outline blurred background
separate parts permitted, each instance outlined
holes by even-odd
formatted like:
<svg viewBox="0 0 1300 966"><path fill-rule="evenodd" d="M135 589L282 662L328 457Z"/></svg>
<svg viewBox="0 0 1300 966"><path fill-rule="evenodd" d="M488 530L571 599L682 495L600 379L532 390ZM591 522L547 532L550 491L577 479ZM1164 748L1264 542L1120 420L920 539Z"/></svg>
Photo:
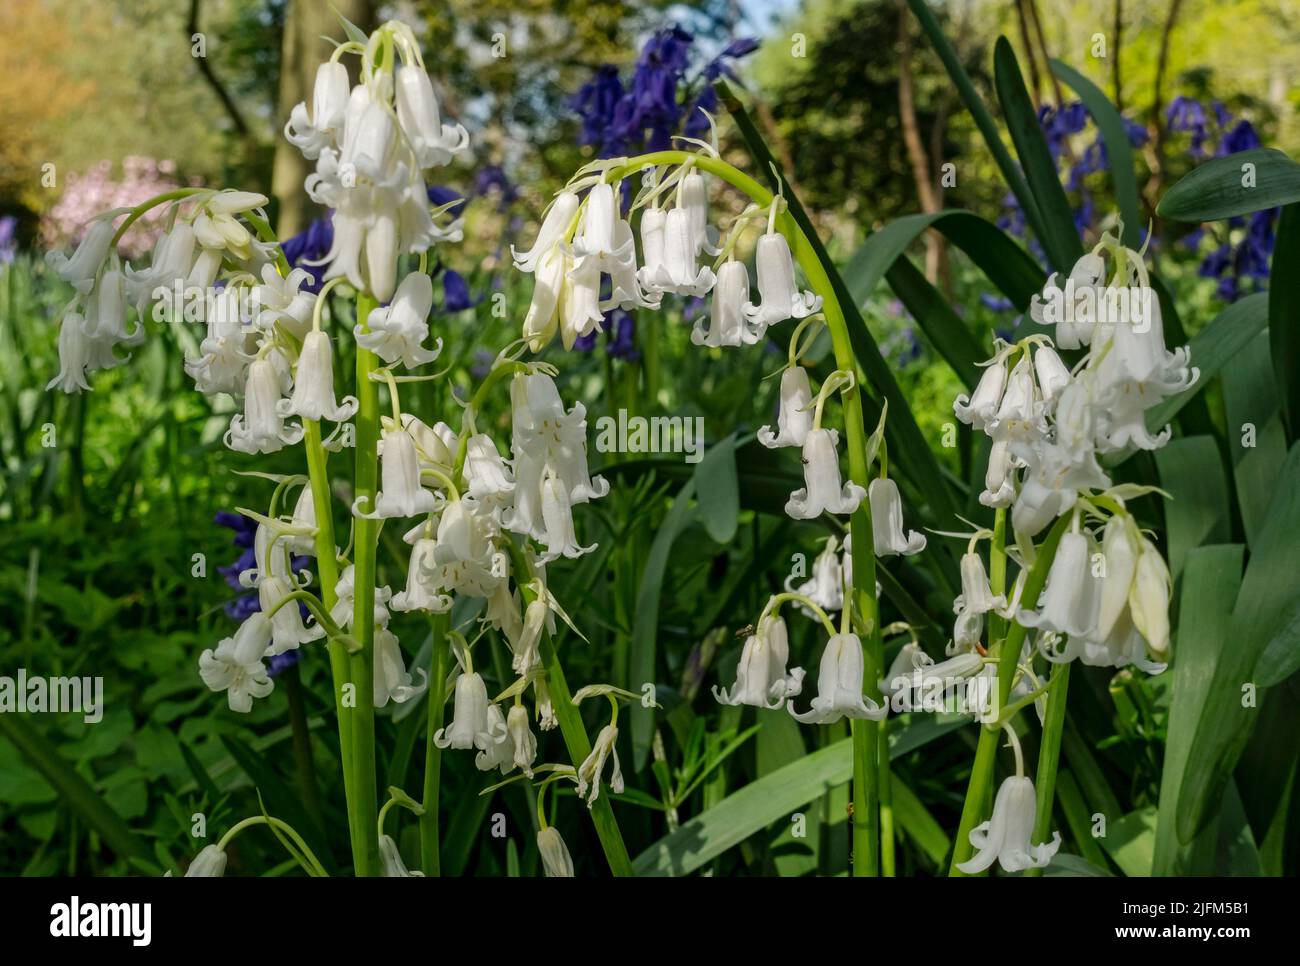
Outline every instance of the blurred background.
<svg viewBox="0 0 1300 966"><path fill-rule="evenodd" d="M750 167L709 84L722 77L742 91L759 128L837 259L846 260L872 229L901 214L964 206L996 222L1038 251L947 76L900 0L723 0L693 4L607 0L460 0L387 4L351 0L4 0L0 19L0 671L105 676L105 721L90 729L76 716L46 716L33 724L134 829L143 830L160 865L186 858L189 815L198 808L216 822L247 789L303 776L254 773L259 757L302 738L285 724L285 702L296 702L313 730L329 696L319 657L288 670L274 700L237 719L197 681L196 660L252 605L232 581L252 536L233 507L263 505L266 487L231 472L249 467L218 444L234 403L206 401L188 385L175 341L151 337L129 365L98 374L93 393L73 397L43 391L57 368L57 320L70 294L43 262L44 251L74 245L88 217L180 185L236 186L272 197L272 220L295 261L328 247L328 216L302 193L306 164L280 133L293 104L309 99L315 68L342 32L331 6L364 29L395 15L416 26L445 113L470 129L473 158L447 168L434 200L464 199L465 241L437 251L435 332L449 339L451 369L445 382L412 391L432 417L455 421L450 386L470 387L518 328L530 288L509 266L509 244L528 242L549 196L586 160L667 146L675 134L710 137L701 107L718 114L724 156ZM1147 218L1162 190L1206 159L1267 144L1295 156L1300 148L1300 6L1293 0L955 0L931 4L976 84L988 95L994 39L1011 38L1086 241L1114 224L1106 150L1086 109L1045 65L1056 57L1088 77L1123 110ZM621 311L563 364L567 395L588 400L593 417L627 401L646 410L707 416L710 441L765 421L773 403L772 356L739 352L708 360L689 344L689 324L701 306L687 302L651 345ZM1218 310L1266 282L1275 212L1200 229L1151 223L1150 249L1174 288L1189 336ZM105 872L115 860L11 741L0 738L0 873ZM697 532L675 558L663 599L664 675L693 697L712 653L691 601L718 583L718 548ZM941 458L937 439L959 385L890 293L881 288L864 313ZM574 580L610 645L576 661L571 680L619 680L642 562L631 552L602 563L617 578L605 589ZM975 331L1011 331L1016 315L961 255L933 236L912 254ZM637 537L639 501L656 483L628 472L628 485L587 533L630 533L643 558L654 526ZM451 868L499 872L506 862L467 833ZM420 722L417 713L388 729L390 781L405 776L402 743ZM771 535L756 524L738 536L731 561L753 559ZM302 795L311 823L329 826L338 795ZM128 257L148 252L157 228L146 219L123 240ZM472 831L488 809L472 797L452 819ZM257 468L296 471L288 453ZM418 660L419 636L402 637L409 659ZM510 307L504 319L489 311L499 293Z"/></svg>

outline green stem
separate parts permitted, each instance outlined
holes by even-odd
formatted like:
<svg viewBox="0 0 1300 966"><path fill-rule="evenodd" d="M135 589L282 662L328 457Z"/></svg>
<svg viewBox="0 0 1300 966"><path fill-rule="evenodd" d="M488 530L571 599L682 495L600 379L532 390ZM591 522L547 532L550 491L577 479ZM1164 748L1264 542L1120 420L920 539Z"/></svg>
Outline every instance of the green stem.
<svg viewBox="0 0 1300 966"><path fill-rule="evenodd" d="M1050 678L1050 689L1044 721L1037 768L1035 777L1037 798L1035 826L1031 843L1042 843L1050 838L1057 775L1059 767L1061 744L1064 728L1071 666L1068 662L1054 665ZM1029 876L1040 876L1044 871L1040 868L1032 868L1026 871Z"/></svg>
<svg viewBox="0 0 1300 966"><path fill-rule="evenodd" d="M982 728L959 824L949 875L955 877L964 875L956 866L970 858L972 847L969 839L970 833L986 810L992 787L993 775L1000 730L996 726ZM1020 606L1030 611L1036 606L1061 537L1070 525L1072 515L1068 514L1058 520L1039 549L1038 555L1026 578ZM1027 628L1013 621L1006 637L999 646L998 661L998 708L1007 705Z"/></svg>
<svg viewBox="0 0 1300 966"><path fill-rule="evenodd" d="M111 240L110 249L115 249L121 239L133 224L148 211L161 204L171 201L183 199L197 194L210 193L215 193L211 188L183 188L159 194L143 201L132 209L117 230Z"/></svg>
<svg viewBox="0 0 1300 966"><path fill-rule="evenodd" d="M299 664L295 664L283 672L291 726L293 748L295 760L295 780L308 814L319 824L323 825L321 808L318 794L310 732L307 723Z"/></svg>
<svg viewBox="0 0 1300 966"><path fill-rule="evenodd" d="M423 797L424 812L420 819L422 869L428 877L440 876L439 814L442 750L435 745L434 736L443 726L445 714L445 684L448 673L449 649L447 635L449 614L433 615L431 622L432 648L429 685L427 695L427 735Z"/></svg>
<svg viewBox="0 0 1300 966"><path fill-rule="evenodd" d="M351 681L355 685L352 738L358 838L361 846L356 871L358 876L378 875L377 796L373 694L374 609L379 521L356 516L354 527L354 610L352 634L361 644L360 650L349 655ZM358 344L356 351L356 393L359 405L356 421L356 439L354 493L361 506L373 509L378 486L378 466L379 410L377 384L369 377L375 369L375 356ZM365 330L367 317L377 303L367 292L358 295L356 313L358 322Z"/></svg>
<svg viewBox="0 0 1300 966"><path fill-rule="evenodd" d="M337 602L338 567L330 484L319 422L303 419L304 440L317 527L315 543L321 598L326 611L331 611ZM350 841L355 865L359 864L362 839L358 836L352 746L352 711L344 705L346 687L351 681L348 653L343 641L331 637L326 645L331 670L346 804L349 820Z"/></svg>
<svg viewBox="0 0 1300 966"><path fill-rule="evenodd" d="M878 755L879 765L881 855L881 875L893 878L896 874L894 815L892 804L891 773L887 731L888 725L887 719L881 721L878 729L879 735Z"/></svg>
<svg viewBox="0 0 1300 966"><path fill-rule="evenodd" d="M1006 565L1007 559L1005 549L1006 527L1006 508L998 508L995 512L995 519L990 549L990 565L989 569L991 592L994 597L1002 595L1006 592ZM995 613L990 613L987 618L988 626L988 639L990 648L1006 635L1006 624L1003 618Z"/></svg>

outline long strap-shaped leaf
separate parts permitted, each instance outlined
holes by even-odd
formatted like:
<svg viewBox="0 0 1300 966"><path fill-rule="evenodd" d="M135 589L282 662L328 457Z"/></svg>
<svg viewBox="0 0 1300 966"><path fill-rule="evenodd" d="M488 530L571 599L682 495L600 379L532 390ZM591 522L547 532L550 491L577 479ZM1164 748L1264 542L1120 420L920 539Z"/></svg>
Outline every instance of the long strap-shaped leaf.
<svg viewBox="0 0 1300 966"><path fill-rule="evenodd" d="M928 6L928 0L907 0L908 4L944 65L953 83L980 131L1005 180L1021 207L1031 231L1040 239L1046 236L1035 198L1023 174L1012 158L1003 141L996 122L981 98L960 62L954 49Z"/></svg>
<svg viewBox="0 0 1300 966"><path fill-rule="evenodd" d="M929 506L931 519L941 526L948 525L957 511L953 497L944 484L941 469L911 412L908 403L868 329L842 277L831 259L805 210L793 192L744 107L723 81L715 84L722 102L732 115L756 165L774 189L783 191L790 213L808 237L829 278L848 322L854 354L868 381L867 392L858 394L863 403L865 426L878 424L881 408L879 399L889 400L889 415L886 430L891 460L905 469L909 478L924 496Z"/></svg>
<svg viewBox="0 0 1300 966"><path fill-rule="evenodd" d="M1121 240L1127 246L1134 249L1140 248L1144 226L1140 206L1132 152L1124 120L1104 92L1083 75L1055 58L1050 61L1052 71L1077 93L1096 123L1106 148L1112 185L1124 226Z"/></svg>
<svg viewBox="0 0 1300 966"><path fill-rule="evenodd" d="M111 849L124 859L134 860L150 871L154 871L153 861L144 843L130 829L125 822L44 736L19 714L0 714L0 732L12 742L32 766L37 769L56 790L64 802L101 836Z"/></svg>
<svg viewBox="0 0 1300 966"><path fill-rule="evenodd" d="M1268 296L1268 313L1271 355L1280 404L1289 444L1300 437L1300 288L1296 282L1300 272L1300 204L1288 204L1282 211L1277 231L1272 263Z"/></svg>
<svg viewBox="0 0 1300 966"><path fill-rule="evenodd" d="M1042 223L1041 240L1051 263L1058 271L1068 271L1083 252L1072 212L1027 89L1012 47L1005 37L999 37L994 52L995 84L1006 123L1037 205Z"/></svg>
<svg viewBox="0 0 1300 966"><path fill-rule="evenodd" d="M1281 151L1273 149L1255 149L1212 159L1197 167L1181 179L1166 192L1157 206L1157 215L1165 219L1182 222L1215 221L1293 203L1300 201L1300 166Z"/></svg>

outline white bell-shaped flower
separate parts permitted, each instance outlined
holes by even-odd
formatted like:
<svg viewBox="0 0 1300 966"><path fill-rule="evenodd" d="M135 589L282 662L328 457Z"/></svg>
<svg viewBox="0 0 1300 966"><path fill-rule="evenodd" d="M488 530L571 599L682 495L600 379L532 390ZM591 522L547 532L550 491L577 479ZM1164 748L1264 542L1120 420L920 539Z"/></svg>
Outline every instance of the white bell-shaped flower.
<svg viewBox="0 0 1300 966"><path fill-rule="evenodd" d="M971 859L956 866L967 875L982 873L998 861L1004 871L1013 872L1045 867L1060 847L1060 833L1054 832L1052 842L1035 845L1031 843L1036 814L1036 797L1032 780L1022 776L1012 776L1004 780L995 799L991 818L970 831L970 842L977 852Z"/></svg>
<svg viewBox="0 0 1300 966"><path fill-rule="evenodd" d="M1143 536L1137 562L1135 575L1129 598L1130 609L1134 625L1145 639L1151 651L1160 656L1167 654L1170 640L1169 617L1170 574L1164 560L1151 542Z"/></svg>
<svg viewBox="0 0 1300 966"><path fill-rule="evenodd" d="M1088 252L1073 265L1065 285L1057 284L1058 275L1054 273L1048 280L1041 294L1036 294L1032 299L1029 314L1034 321L1043 325L1051 325L1056 312L1050 312L1045 302L1054 302L1060 309L1053 333L1055 344L1063 349L1077 349L1092 342L1095 319L1095 307L1099 299L1104 297L1105 262L1099 253Z"/></svg>
<svg viewBox="0 0 1300 966"><path fill-rule="evenodd" d="M301 102L292 109L284 130L285 137L309 160L313 160L341 134L349 99L349 80L346 67L342 62L328 61L318 65L313 92L312 108L309 113L305 102Z"/></svg>
<svg viewBox="0 0 1300 966"><path fill-rule="evenodd" d="M563 481L554 475L548 474L543 480L541 486L541 514L545 535L542 541L547 549L540 559L545 563L560 557L576 558L595 549L596 544L583 547L577 540L572 513L569 492Z"/></svg>
<svg viewBox="0 0 1300 966"><path fill-rule="evenodd" d="M532 764L536 758L537 748L537 741L531 730L529 711L521 704L514 704L506 717L507 745L510 749L512 766L519 768L529 779L533 777Z"/></svg>
<svg viewBox="0 0 1300 966"><path fill-rule="evenodd" d="M1061 393L1071 380L1070 371L1052 347L1047 345L1038 345L1033 353L1033 364L1042 401L1049 407L1053 407Z"/></svg>
<svg viewBox="0 0 1300 966"><path fill-rule="evenodd" d="M540 663L540 653L539 648L542 632L553 629L554 620L550 608L543 599L538 598L528 604L516 639L511 641L512 659L512 670L521 676L526 674Z"/></svg>
<svg viewBox="0 0 1300 966"><path fill-rule="evenodd" d="M761 427L757 434L758 441L767 448L804 445L814 423L813 400L807 369L796 364L783 370L780 387L777 432L773 432L770 425Z"/></svg>
<svg viewBox="0 0 1300 966"><path fill-rule="evenodd" d="M401 856L395 840L387 834L379 836L379 850L382 877L424 877L424 872L417 870L408 870Z"/></svg>
<svg viewBox="0 0 1300 966"><path fill-rule="evenodd" d="M211 844L204 847L191 862L183 877L223 877L227 867L227 853L215 844Z"/></svg>
<svg viewBox="0 0 1300 966"><path fill-rule="evenodd" d="M302 287L311 280L311 275L304 268L295 268L287 276L281 277L274 263L262 266L262 283L255 288L256 299L261 308L255 322L262 331L270 333L277 322L298 340L304 338L311 327L317 296Z"/></svg>
<svg viewBox="0 0 1300 966"><path fill-rule="evenodd" d="M512 246L511 253L516 268L522 272L531 273L537 270L544 256L563 243L568 230L578 212L581 202L576 193L566 190L557 195L546 212L532 248L521 253Z"/></svg>
<svg viewBox="0 0 1300 966"><path fill-rule="evenodd" d="M692 170L683 177L679 186L679 206L688 213L694 247L697 255L704 254L716 257L721 251L717 246L718 234L716 229L708 223L709 214L707 184L706 178L700 172Z"/></svg>
<svg viewBox="0 0 1300 966"><path fill-rule="evenodd" d="M402 131L415 154L418 167L423 168L448 165L454 157L468 149L469 142L468 134L462 125L443 124L431 80L425 70L415 65L405 65L396 69L395 94L397 117Z"/></svg>
<svg viewBox="0 0 1300 966"><path fill-rule="evenodd" d="M984 365L984 371L972 395L961 394L956 397L953 408L958 420L982 432L995 418L1001 404L1008 377L1007 358L1010 350L1002 350Z"/></svg>
<svg viewBox="0 0 1300 966"><path fill-rule="evenodd" d="M254 612L242 623L233 636L222 639L216 649L207 649L201 654L199 664L201 680L214 692L226 691L230 710L242 713L251 711L253 699L266 697L274 689L274 683L267 674L263 659L272 636L271 622L264 613Z"/></svg>
<svg viewBox="0 0 1300 966"><path fill-rule="evenodd" d="M535 280L530 304L522 325L522 337L528 341L532 351L539 352L554 336L559 327L564 292L572 265L572 258L563 245L558 244L539 255L535 269Z"/></svg>
<svg viewBox="0 0 1300 966"><path fill-rule="evenodd" d="M1043 404L1038 395L1033 376L1033 368L1029 355L1025 354L1011 371L1000 405L992 421L986 425L986 430L993 439L1020 442L1028 442L1043 438L1047 431Z"/></svg>
<svg viewBox="0 0 1300 966"><path fill-rule="evenodd" d="M715 686L712 693L719 703L732 706L744 705L779 710L788 699L801 693L804 670L798 667L787 673L787 665L789 652L787 627L783 619L775 615L763 615L756 631L746 639L736 673L736 681L730 692Z"/></svg>
<svg viewBox="0 0 1300 966"><path fill-rule="evenodd" d="M595 259L572 258L565 279L559 313L559 325L562 343L567 350L572 348L578 338L589 335L598 329L604 318L602 310L600 293L601 273L599 261Z"/></svg>
<svg viewBox="0 0 1300 966"><path fill-rule="evenodd" d="M542 860L545 877L574 877L574 869L570 854L558 830L548 825L537 832L537 845L539 854Z"/></svg>
<svg viewBox="0 0 1300 966"><path fill-rule="evenodd" d="M373 508L368 512L362 509L363 497L358 497L352 508L354 516L370 519L380 519L415 516L436 511L439 505L438 496L421 486L419 464L414 440L405 429L391 428L382 430L379 452L381 457L381 489L374 497Z"/></svg>
<svg viewBox="0 0 1300 966"><path fill-rule="evenodd" d="M1048 574L1047 583L1037 611L1019 610L1016 619L1026 627L1043 629L1070 636L1087 636L1095 632L1099 589L1091 571L1088 538L1083 533L1067 532L1062 536Z"/></svg>
<svg viewBox="0 0 1300 966"><path fill-rule="evenodd" d="M744 310L749 301L750 292L748 271L743 263L732 260L725 263L719 268L712 298L710 315L701 314L693 327L691 337L693 344L711 347L752 345L762 340L766 326L750 322Z"/></svg>
<svg viewBox="0 0 1300 966"><path fill-rule="evenodd" d="M422 465L426 465L449 473L454 465L458 439L457 435L446 423L440 422L431 427L411 414L403 413L401 421L403 426L411 435L416 444L417 454Z"/></svg>
<svg viewBox="0 0 1300 966"><path fill-rule="evenodd" d="M495 768L500 769L501 774L508 774L513 768L513 746L507 733L506 719L497 704L490 704L487 711L489 733L501 737L474 756L476 768L481 771L489 771Z"/></svg>
<svg viewBox="0 0 1300 966"><path fill-rule="evenodd" d="M464 500L453 500L443 509L438 526L435 550L431 561L425 560L420 564L436 582L436 589L440 591L458 591L473 596L488 598L508 573L508 560L505 554L495 550L485 521L471 510Z"/></svg>
<svg viewBox="0 0 1300 966"><path fill-rule="evenodd" d="M485 434L476 434L468 437L464 470L468 486L468 496L490 507L499 507L508 503L515 489L515 482L509 468L500 455L492 438Z"/></svg>
<svg viewBox="0 0 1300 966"><path fill-rule="evenodd" d="M760 304L749 302L744 311L753 324L766 328L791 318L802 319L820 310L823 298L808 291L800 291L796 284L793 258L785 236L777 232L768 232L758 239L755 258Z"/></svg>
<svg viewBox="0 0 1300 966"><path fill-rule="evenodd" d="M416 685L411 674L406 668L398 638L385 627L376 627L374 633L373 701L376 708L383 708L391 701L401 704L423 693L428 685L427 672L422 668L418 669L422 683Z"/></svg>
<svg viewBox="0 0 1300 966"><path fill-rule="evenodd" d="M803 447L805 487L792 492L784 511L794 519L813 519L825 512L848 514L854 513L867 492L852 480L842 485L837 449L838 435L834 430L821 428L808 431Z"/></svg>
<svg viewBox="0 0 1300 966"><path fill-rule="evenodd" d="M87 328L84 315L75 310L75 302L69 305L61 318L58 343L59 373L46 384L46 391L56 388L69 394L90 390L90 385L86 378L87 369L92 351L92 340Z"/></svg>
<svg viewBox="0 0 1300 966"><path fill-rule="evenodd" d="M115 211L105 213L91 221L85 234L71 257L62 252L50 252L46 257L47 263L63 281L68 282L79 292L84 294L90 291L102 265L108 257L113 236L116 232L114 216L124 212Z"/></svg>
<svg viewBox="0 0 1300 966"><path fill-rule="evenodd" d="M598 798L601 788L602 775L607 760L612 757L612 765L609 782L612 791L620 795L624 790L624 783L616 746L618 731L615 725L611 723L603 728L599 734L591 752L578 768L577 773L578 782L577 797L586 799L589 809Z"/></svg>
<svg viewBox="0 0 1300 966"><path fill-rule="evenodd" d="M926 545L925 535L915 531L904 533L902 505L901 497L896 483L890 478L877 478L869 484L868 490L872 519L874 550L877 557L896 555L913 555L922 551Z"/></svg>
<svg viewBox="0 0 1300 966"><path fill-rule="evenodd" d="M962 592L959 598L960 608L955 605L955 609L969 609L981 614L997 609L1005 608L1007 604L1005 595L993 595L985 566L982 557L976 552L967 552L960 560L960 572Z"/></svg>
<svg viewBox="0 0 1300 966"><path fill-rule="evenodd" d="M645 287L651 287L650 282L666 270L666 241L665 234L667 218L667 210L657 207L648 207L642 211L640 223L640 234L642 245L642 266L639 272L639 282Z"/></svg>
<svg viewBox="0 0 1300 966"><path fill-rule="evenodd" d="M275 611L272 617L272 642L265 656L275 656L297 648L302 644L325 637L325 631L319 624L306 627L297 601L291 601L276 609L280 602L297 588L288 578L269 575L258 581L259 604L263 613Z"/></svg>
<svg viewBox="0 0 1300 966"><path fill-rule="evenodd" d="M279 406L281 399L280 379L272 363L266 358L258 358L250 364L244 394L244 413L235 413L224 438L226 446L238 452L267 454L277 452L285 445L293 445L302 439L303 429L301 425L286 427Z"/></svg>
<svg viewBox="0 0 1300 966"><path fill-rule="evenodd" d="M1005 508L1011 506L1016 497L1015 482L1015 473L1018 463L1011 450L1010 443L1005 440L998 440L991 443L985 475L985 488L978 497L982 505L993 508Z"/></svg>
<svg viewBox="0 0 1300 966"><path fill-rule="evenodd" d="M833 613L839 611L843 605L846 583L837 540L833 536L827 539L825 546L815 559L811 579L794 588L794 576L788 577L784 584L786 590L796 592L808 598L826 612ZM812 619L815 615L800 602L799 609Z"/></svg>
<svg viewBox="0 0 1300 966"><path fill-rule="evenodd" d="M359 324L355 329L357 344L374 353L391 366L400 360L409 369L435 360L442 349L442 340L436 338L433 349L427 349L422 345L429 334L427 319L433 303L432 281L428 275L420 272L412 272L403 279L389 305L372 310L367 318L367 332Z"/></svg>
<svg viewBox="0 0 1300 966"><path fill-rule="evenodd" d="M424 537L416 540L413 545L407 573L407 583L405 589L395 594L391 601L392 609L401 612L423 611L429 613L445 613L449 611L453 602L450 596L440 593L437 580L432 576L433 564L437 543L433 538Z"/></svg>
<svg viewBox="0 0 1300 966"><path fill-rule="evenodd" d="M441 749L453 748L463 750L476 748L483 752L500 743L505 737L504 720L495 728L489 716L490 704L485 682L478 673L465 673L456 678L454 693L453 720L449 725L439 730L434 736L434 744Z"/></svg>
<svg viewBox="0 0 1300 966"><path fill-rule="evenodd" d="M822 656L818 678L818 696L812 700L810 710L802 714L796 713L792 701L788 707L795 719L803 723L828 724L844 718L882 720L887 714L886 708L877 704L863 694L864 659L861 641L856 634L837 634L829 639Z"/></svg>
<svg viewBox="0 0 1300 966"><path fill-rule="evenodd" d="M332 620L344 630L352 627L355 611L355 565L349 564L342 572L335 586L336 603L330 613ZM389 586L375 587L373 610L373 623L376 628L388 625L391 616L387 606L393 596Z"/></svg>
<svg viewBox="0 0 1300 966"><path fill-rule="evenodd" d="M315 329L306 335L298 361L292 398L280 400L277 405L279 416L297 415L305 419L317 420L326 419L336 422L347 421L357 412L358 402L354 396L347 396L340 402L336 402L334 390L332 342L327 333Z"/></svg>
<svg viewBox="0 0 1300 966"><path fill-rule="evenodd" d="M1095 633L1098 638L1103 640L1110 637L1116 625L1127 609L1136 571L1139 549L1135 543L1126 517L1117 515L1112 517L1107 523L1102 535L1101 550L1105 569L1100 581L1100 594Z"/></svg>
<svg viewBox="0 0 1300 966"><path fill-rule="evenodd" d="M701 297L708 293L715 283L715 275L709 267L697 265L696 240L689 211L679 207L669 210L665 215L663 227L663 259L649 270L643 268L639 276L640 283L647 291Z"/></svg>

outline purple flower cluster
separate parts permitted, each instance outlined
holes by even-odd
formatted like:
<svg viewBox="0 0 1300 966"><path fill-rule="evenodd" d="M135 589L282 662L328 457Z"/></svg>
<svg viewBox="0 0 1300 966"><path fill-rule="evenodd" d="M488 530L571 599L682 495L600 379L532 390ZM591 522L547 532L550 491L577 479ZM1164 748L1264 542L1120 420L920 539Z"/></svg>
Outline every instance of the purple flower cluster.
<svg viewBox="0 0 1300 966"><path fill-rule="evenodd" d="M1202 260L1197 273L1202 277L1218 280L1216 295L1226 302L1235 301L1249 290L1261 287L1268 279L1275 238L1275 225L1280 209L1274 208L1228 219L1224 234ZM1169 130L1190 134L1189 153L1193 159L1200 160L1212 156L1208 146L1215 141L1213 156L1222 157L1259 148L1261 141L1254 127L1248 120L1235 118L1220 101L1212 101L1208 109L1193 97L1179 96L1172 101L1166 114ZM1203 225L1182 239L1190 250L1198 252L1207 233Z"/></svg>
<svg viewBox="0 0 1300 966"><path fill-rule="evenodd" d="M607 335L606 353L613 358L629 361L639 358L640 353L635 346L635 318L625 310L617 308L605 314L599 329ZM594 349L598 333L594 331L587 335L579 337L574 344L577 350L589 352Z"/></svg>
<svg viewBox="0 0 1300 966"><path fill-rule="evenodd" d="M656 31L643 46L629 81L625 84L616 65L601 65L570 102L581 121L580 143L595 145L602 157L612 157L637 151L668 150L676 133L697 137L708 131L708 121L703 112L716 110L717 99L711 83L722 77L735 78L731 63L758 48L757 41L746 37L733 40L689 81L687 77L696 38L677 24Z"/></svg>

